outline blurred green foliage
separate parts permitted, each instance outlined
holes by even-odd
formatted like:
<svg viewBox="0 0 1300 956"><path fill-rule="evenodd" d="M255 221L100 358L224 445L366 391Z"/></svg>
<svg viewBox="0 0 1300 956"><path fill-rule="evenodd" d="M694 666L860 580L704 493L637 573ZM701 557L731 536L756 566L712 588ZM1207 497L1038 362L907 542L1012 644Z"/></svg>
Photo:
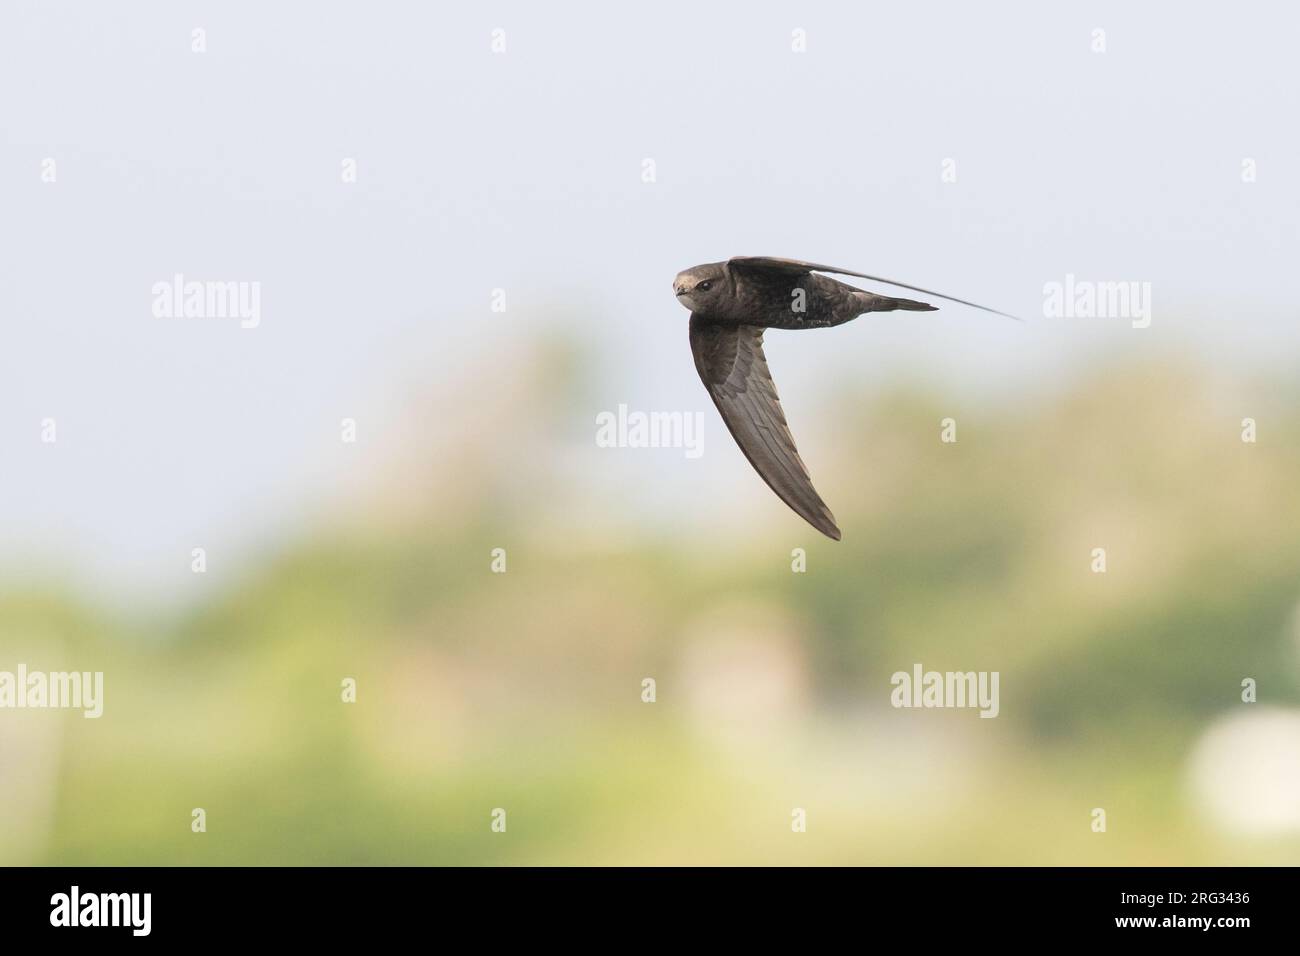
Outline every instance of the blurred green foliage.
<svg viewBox="0 0 1300 956"><path fill-rule="evenodd" d="M840 545L820 540L772 501L771 520L740 541L615 529L574 540L558 532L547 489L563 482L500 446L499 431L462 455L455 508L439 508L448 491L431 475L425 502L383 498L371 518L321 526L283 548L225 594L178 614L112 615L65 594L11 591L0 600L0 665L105 670L106 713L98 722L70 712L25 715L43 737L24 748L8 733L0 861L74 864L935 863L1231 864L1300 862L1296 833L1236 834L1199 806L1187 766L1198 741L1213 722L1242 708L1298 704L1294 611L1300 595L1300 413L1263 390L1249 394L1262 435L1255 445L1240 441L1241 408L1192 369L1116 368L1033 408L962 408L956 445L937 440L951 401L914 392L835 402L860 411L842 423L843 441L816 470L847 534ZM890 675L920 661L928 668L1001 672L1001 716L983 721L970 711L900 711L889 708ZM527 426L558 441L573 431L568 406L541 404ZM521 499L511 474L527 468L538 494ZM1261 705L1240 702L1242 677L1259 681ZM508 573L489 573L490 549L506 545ZM807 548L809 572L791 573L790 548ZM1108 573L1091 573L1091 549L1107 547ZM791 808L808 810L808 833L791 833ZM1092 807L1107 808L1108 832L1090 830ZM342 678L357 679L357 703L340 702ZM190 832L193 807L207 810L207 833ZM507 833L489 829L495 807L508 810ZM644 677L657 679L657 702L641 702Z"/></svg>

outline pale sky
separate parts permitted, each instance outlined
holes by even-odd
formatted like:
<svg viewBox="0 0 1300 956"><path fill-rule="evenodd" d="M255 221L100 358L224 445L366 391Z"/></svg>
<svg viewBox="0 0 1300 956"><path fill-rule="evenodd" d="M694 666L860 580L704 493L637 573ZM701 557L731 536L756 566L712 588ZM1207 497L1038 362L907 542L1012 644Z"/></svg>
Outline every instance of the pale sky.
<svg viewBox="0 0 1300 956"><path fill-rule="evenodd" d="M0 571L10 576L47 568L80 586L167 599L197 587L187 561L194 541L219 541L233 553L276 539L332 488L340 417L398 428L407 385L472 377L490 386L494 342L564 327L599 357L597 407L706 411L712 450L726 441L695 375L670 280L683 267L742 254L798 257L897 278L1027 316L1024 327L955 306L924 317L875 316L819 334L770 333L768 354L793 423L827 383L919 381L989 400L1028 402L1107 358L1193 355L1233 375L1293 377L1300 360L1295 282L1300 96L1292 47L1299 20L1289 7L1173 3L1007 4L996 14L974 4L657 3L644 6L507 4L19 3L0 8L0 316ZM1134 330L1126 320L1043 319L1043 284L1065 278L1151 283L1152 327ZM242 330L237 319L156 318L150 288L178 272L195 279L261 283L261 324ZM749 466L728 448L701 480L732 481ZM57 444L40 443L44 418L57 420ZM506 290L507 312L490 311L492 289ZM347 158L356 160L356 183L340 176ZM493 30L504 30L505 52L492 52ZM795 30L806 31L806 52L792 51Z"/></svg>

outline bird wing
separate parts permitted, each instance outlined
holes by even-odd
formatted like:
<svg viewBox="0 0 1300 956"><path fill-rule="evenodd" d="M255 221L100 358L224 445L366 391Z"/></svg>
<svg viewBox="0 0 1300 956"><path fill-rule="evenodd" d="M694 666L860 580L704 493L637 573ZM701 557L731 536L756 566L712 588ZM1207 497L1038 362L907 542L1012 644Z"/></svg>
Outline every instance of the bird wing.
<svg viewBox="0 0 1300 956"><path fill-rule="evenodd" d="M690 340L697 370L735 441L760 476L787 505L825 535L839 541L841 534L833 516L812 485L809 473L798 453L786 420L762 349L763 331L762 327L723 325L692 314L690 321Z"/></svg>
<svg viewBox="0 0 1300 956"><path fill-rule="evenodd" d="M1015 320L1022 321L1016 316L971 302L883 277L873 276L841 268L796 260L771 257L734 257L728 260L728 265L741 271L750 270L792 275L799 275L814 271L847 275L883 283L951 301Z"/></svg>

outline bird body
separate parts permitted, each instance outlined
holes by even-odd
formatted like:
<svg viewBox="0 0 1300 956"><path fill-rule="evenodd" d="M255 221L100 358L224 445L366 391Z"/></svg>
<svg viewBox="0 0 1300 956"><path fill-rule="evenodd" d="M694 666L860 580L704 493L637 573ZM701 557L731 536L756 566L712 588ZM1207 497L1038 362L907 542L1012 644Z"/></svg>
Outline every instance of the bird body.
<svg viewBox="0 0 1300 956"><path fill-rule="evenodd" d="M878 281L983 309L975 304L888 280L814 263L767 257L736 257L725 261L696 266L679 273L673 282L677 299L691 311L689 335L697 371L737 444L760 476L786 504L821 532L837 541L842 536L833 515L815 490L787 424L762 350L765 328L797 330L837 326L870 311L932 311L936 307L915 300L878 295L818 273L830 272Z"/></svg>
<svg viewBox="0 0 1300 956"><path fill-rule="evenodd" d="M717 263L724 271L723 288L735 290L712 301L703 303L703 308L692 311L710 320L732 324L794 330L831 327L845 323L866 312L896 309L931 310L932 306L910 300L874 295L827 276L811 272L793 275L789 273L756 269L731 269L728 263Z"/></svg>

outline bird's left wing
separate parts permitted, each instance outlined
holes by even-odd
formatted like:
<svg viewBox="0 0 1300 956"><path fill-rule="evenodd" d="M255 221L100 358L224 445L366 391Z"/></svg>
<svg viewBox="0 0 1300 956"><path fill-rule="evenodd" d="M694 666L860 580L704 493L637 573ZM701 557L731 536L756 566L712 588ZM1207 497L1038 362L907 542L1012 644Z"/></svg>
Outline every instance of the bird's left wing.
<svg viewBox="0 0 1300 956"><path fill-rule="evenodd" d="M690 340L697 370L735 441L760 476L788 506L825 535L839 541L841 534L831 512L815 490L787 424L762 350L763 328L713 323L693 313L690 320Z"/></svg>
<svg viewBox="0 0 1300 956"><path fill-rule="evenodd" d="M826 272L857 277L902 288L965 305L1018 321L1023 321L1016 316L971 302L883 277L874 276L832 266L776 257L732 257L727 263L731 268L741 271L750 270L795 276L810 272Z"/></svg>

